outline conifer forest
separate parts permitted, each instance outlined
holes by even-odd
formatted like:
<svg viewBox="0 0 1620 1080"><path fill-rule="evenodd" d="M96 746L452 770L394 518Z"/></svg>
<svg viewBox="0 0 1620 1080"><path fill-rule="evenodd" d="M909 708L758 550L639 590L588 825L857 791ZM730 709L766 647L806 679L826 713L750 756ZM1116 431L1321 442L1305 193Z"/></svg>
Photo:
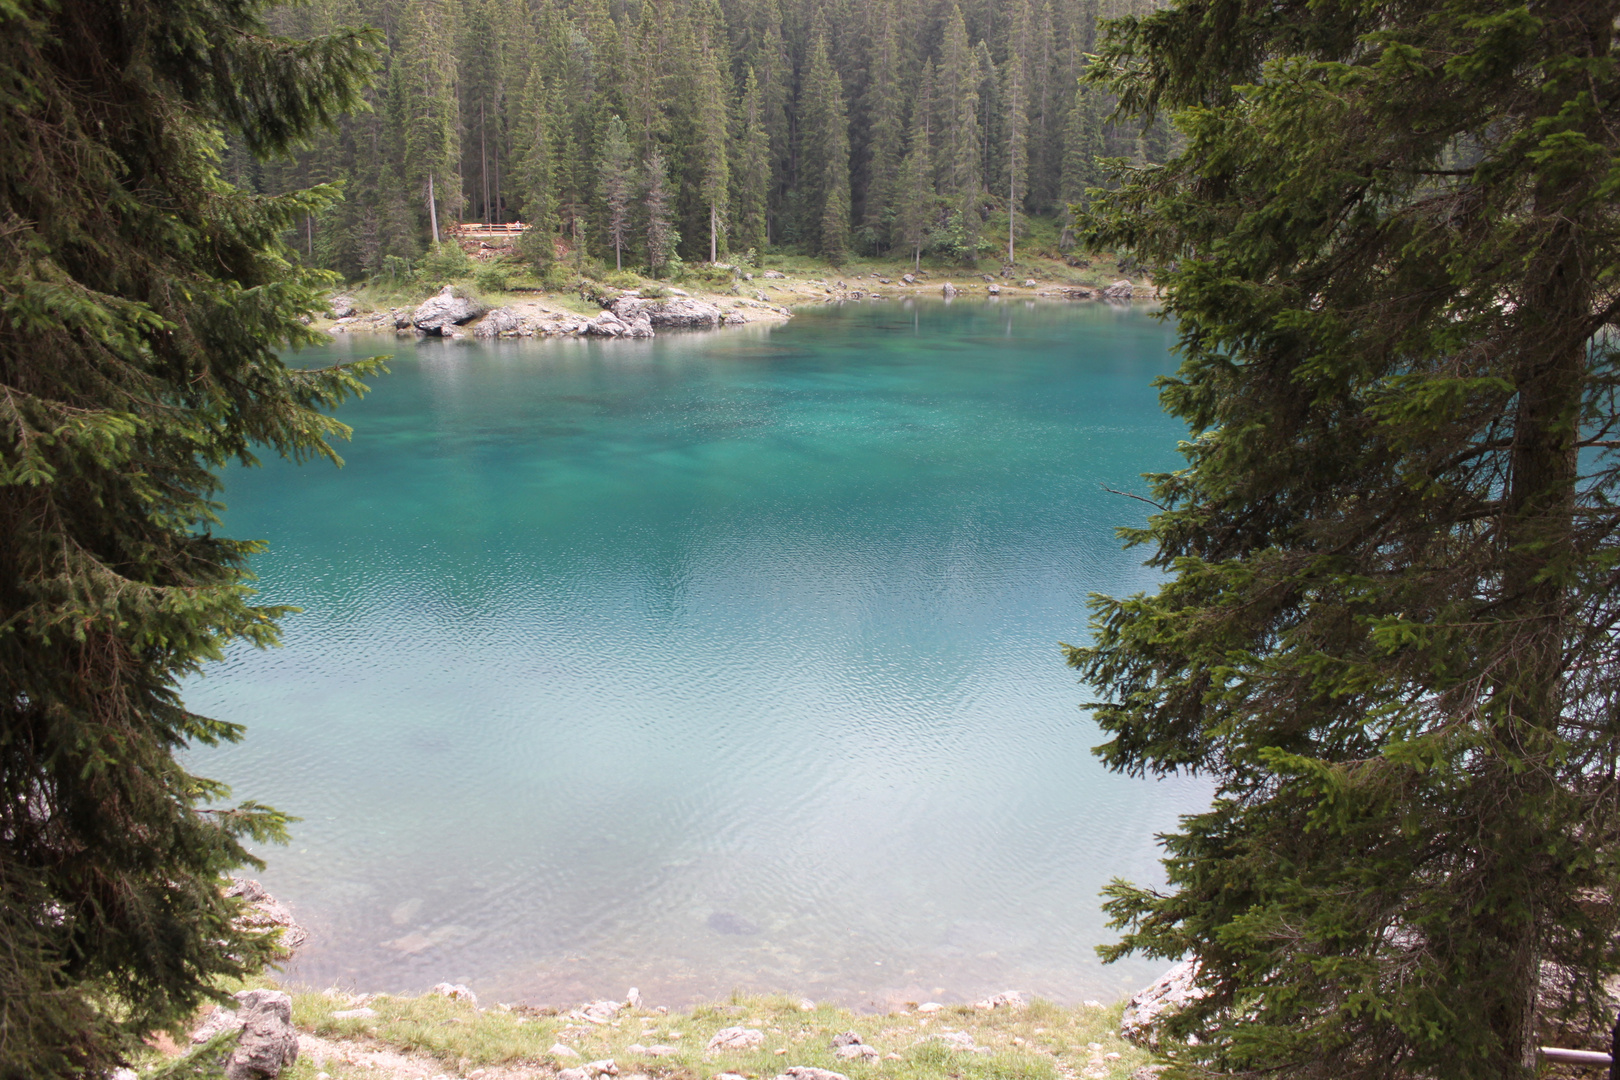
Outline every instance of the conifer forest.
<svg viewBox="0 0 1620 1080"><path fill-rule="evenodd" d="M458 221L529 224L522 253L535 265L589 258L606 267L666 272L674 260L711 261L774 250L817 255L837 264L850 254L927 255L970 263L1001 248L983 235L993 216L1003 236L1010 208L1014 240L1027 217L1060 215L1105 181L1107 159L1156 163L1171 153L1169 123L1113 122L1114 98L1079 79L1103 21L1153 6L1147 0L461 0L318 0L273 11L272 30L308 38L359 25L374 26L383 69L367 94L367 105L289 157L263 162L233 147L227 169L239 186L270 194L339 182L345 198L305 218L294 243L302 258L355 279L402 271Z"/></svg>

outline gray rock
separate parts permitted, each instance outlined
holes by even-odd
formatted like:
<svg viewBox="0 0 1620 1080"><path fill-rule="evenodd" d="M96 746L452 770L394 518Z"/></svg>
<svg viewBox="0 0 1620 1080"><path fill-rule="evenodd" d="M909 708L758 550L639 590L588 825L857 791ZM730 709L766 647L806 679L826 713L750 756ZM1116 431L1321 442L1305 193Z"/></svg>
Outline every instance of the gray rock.
<svg viewBox="0 0 1620 1080"><path fill-rule="evenodd" d="M333 318L338 319L348 318L356 314L356 307L353 298L346 296L334 296L329 303L329 311Z"/></svg>
<svg viewBox="0 0 1620 1080"><path fill-rule="evenodd" d="M627 323L632 323L640 316L646 316L654 329L707 329L720 325L721 313L717 307L706 302L683 297L673 297L666 299L647 299L625 295L614 300L611 308L614 314Z"/></svg>
<svg viewBox="0 0 1620 1080"><path fill-rule="evenodd" d="M490 310L473 328L473 336L480 338L488 338L516 334L521 329L521 320L510 309L503 307Z"/></svg>
<svg viewBox="0 0 1620 1080"><path fill-rule="evenodd" d="M652 338L655 334L650 318L644 315L640 315L629 322L627 336L637 339Z"/></svg>
<svg viewBox="0 0 1620 1080"><path fill-rule="evenodd" d="M227 1080L274 1080L283 1069L296 1061L298 1054L298 1035L291 1022L291 999L287 993L269 990L251 990L236 994L242 1026L237 1045L226 1061L224 1073Z"/></svg>
<svg viewBox="0 0 1620 1080"><path fill-rule="evenodd" d="M593 1001L570 1013L570 1017L577 1019L582 1019L595 1024L604 1024L614 1019L624 1007L621 1002L605 1000Z"/></svg>
<svg viewBox="0 0 1620 1080"><path fill-rule="evenodd" d="M723 319L724 325L731 326L737 326L746 324L747 320L742 314L732 311L725 314Z"/></svg>
<svg viewBox="0 0 1620 1080"><path fill-rule="evenodd" d="M837 1049L854 1045L861 1045L863 1041L860 1035L853 1031L846 1031L833 1037L832 1044L833 1048Z"/></svg>
<svg viewBox="0 0 1620 1080"><path fill-rule="evenodd" d="M1132 283L1126 279L1121 279L1111 284L1101 291L1104 299L1117 300L1128 300L1133 297L1134 289Z"/></svg>
<svg viewBox="0 0 1620 1080"><path fill-rule="evenodd" d="M913 274L908 273L908 274L903 275L901 279L903 283L910 285L916 283L917 279Z"/></svg>
<svg viewBox="0 0 1620 1080"><path fill-rule="evenodd" d="M943 1043L953 1049L972 1052L978 1048L971 1034L965 1032L945 1031L933 1035L921 1041L926 1042L931 1040Z"/></svg>
<svg viewBox="0 0 1620 1080"><path fill-rule="evenodd" d="M564 1058L577 1059L582 1056L575 1050L560 1043L556 1043L546 1052L551 1056L557 1058Z"/></svg>
<svg viewBox="0 0 1620 1080"><path fill-rule="evenodd" d="M638 1010L642 1008L642 997L637 987L631 987L628 991L625 1004L629 1008L633 1010Z"/></svg>
<svg viewBox="0 0 1620 1080"><path fill-rule="evenodd" d="M786 275L779 271L771 270L767 270L762 273L763 278L777 280L785 279Z"/></svg>
<svg viewBox="0 0 1620 1080"><path fill-rule="evenodd" d="M583 333L592 336L619 337L629 333L631 328L612 311L606 311L584 325Z"/></svg>
<svg viewBox="0 0 1620 1080"><path fill-rule="evenodd" d="M942 287L942 292L945 298L952 298L956 296L958 291L951 282L945 282Z"/></svg>
<svg viewBox="0 0 1620 1080"><path fill-rule="evenodd" d="M410 324L423 333L445 335L447 328L469 322L481 315L484 309L473 300L456 295L452 287L447 285L436 295L423 302L411 315Z"/></svg>
<svg viewBox="0 0 1620 1080"><path fill-rule="evenodd" d="M1129 998L1120 1023L1120 1035L1133 1042L1152 1048L1158 1042L1157 1025L1174 1013L1205 996L1208 992L1195 985L1198 970L1195 961L1183 961L1170 969L1152 984Z"/></svg>
<svg viewBox="0 0 1620 1080"><path fill-rule="evenodd" d="M787 1069L775 1079L778 1080L850 1080L846 1075L832 1071L813 1067L796 1066Z"/></svg>
<svg viewBox="0 0 1620 1080"><path fill-rule="evenodd" d="M1070 299L1094 299L1096 295L1095 290L1085 287L1069 287L1061 290L1064 297Z"/></svg>
<svg viewBox="0 0 1620 1080"><path fill-rule="evenodd" d="M999 295L1001 290L999 284L992 283L988 286L987 290L990 295Z"/></svg>
<svg viewBox="0 0 1620 1080"><path fill-rule="evenodd" d="M764 1040L763 1031L741 1027L729 1027L719 1031L708 1041L707 1050L745 1050L761 1046Z"/></svg>
<svg viewBox="0 0 1620 1080"><path fill-rule="evenodd" d="M945 1007L941 1004L936 1002L926 1002L918 1006L916 1011L921 1014L930 1014L940 1012Z"/></svg>
<svg viewBox="0 0 1620 1080"><path fill-rule="evenodd" d="M1022 284L1022 288L1034 288L1038 287L1038 282L1033 279L1025 279Z"/></svg>
<svg viewBox="0 0 1620 1080"><path fill-rule="evenodd" d="M217 1005L191 1033L190 1040L193 1044L200 1045L207 1042L224 1031L240 1029L243 1022L237 1011Z"/></svg>

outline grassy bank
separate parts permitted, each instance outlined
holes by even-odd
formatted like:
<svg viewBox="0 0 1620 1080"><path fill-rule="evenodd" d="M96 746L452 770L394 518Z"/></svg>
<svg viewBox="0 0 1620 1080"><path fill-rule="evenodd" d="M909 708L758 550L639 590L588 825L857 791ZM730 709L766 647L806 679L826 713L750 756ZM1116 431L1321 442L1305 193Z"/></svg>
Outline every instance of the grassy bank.
<svg viewBox="0 0 1620 1080"><path fill-rule="evenodd" d="M293 1017L301 1035L301 1059L282 1075L289 1080L315 1080L323 1073L332 1080L426 1080L438 1076L487 1080L539 1080L588 1062L612 1059L622 1077L643 1076L650 1080L709 1080L724 1073L767 1080L796 1065L829 1069L860 1080L1124 1080L1152 1058L1116 1035L1121 1005L1062 1007L1038 999L1021 1008L952 1006L926 1013L913 1008L884 1015L859 1015L843 1009L780 997L733 996L729 1001L666 1013L626 1008L604 1023L590 1022L579 1013L485 1004L484 1008L440 996L351 995L328 991L293 993ZM748 1050L707 1049L717 1031L737 1027L759 1031L763 1042ZM851 1030L876 1051L877 1057L848 1061L837 1056L832 1039ZM184 1074L184 1063L154 1051L140 1075ZM358 1009L369 1009L375 1015L337 1016Z"/></svg>

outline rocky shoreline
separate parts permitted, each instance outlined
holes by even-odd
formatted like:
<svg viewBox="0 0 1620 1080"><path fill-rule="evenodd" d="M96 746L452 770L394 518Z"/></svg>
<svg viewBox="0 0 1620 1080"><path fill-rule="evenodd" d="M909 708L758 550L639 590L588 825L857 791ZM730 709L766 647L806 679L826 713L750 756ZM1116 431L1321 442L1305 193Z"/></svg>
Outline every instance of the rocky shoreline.
<svg viewBox="0 0 1620 1080"><path fill-rule="evenodd" d="M488 339L549 337L650 338L661 330L698 330L786 321L792 317L791 305L892 299L937 293L946 300L963 297L1095 300L1117 303L1159 298L1157 289L1123 279L1098 287L1044 284L1029 278L1016 287L982 274L983 282L945 280L936 285L917 275L855 277L854 283L841 279L790 280L779 271L765 271L756 289L752 273L745 277L753 295L709 294L695 296L679 288L661 288L650 296L635 288L601 296L602 312L587 316L553 299L515 300L493 307L449 284L417 306L366 310L350 295L337 295L331 299L330 320L320 323L331 334L390 333L403 336Z"/></svg>

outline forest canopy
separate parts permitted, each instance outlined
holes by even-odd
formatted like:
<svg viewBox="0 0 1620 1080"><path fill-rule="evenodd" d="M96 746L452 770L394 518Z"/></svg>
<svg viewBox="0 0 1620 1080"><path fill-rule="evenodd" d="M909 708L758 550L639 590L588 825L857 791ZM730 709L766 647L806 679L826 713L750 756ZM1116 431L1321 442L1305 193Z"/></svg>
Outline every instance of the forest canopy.
<svg viewBox="0 0 1620 1080"><path fill-rule="evenodd" d="M264 163L233 153L229 174L247 190L278 192L342 180L346 199L302 221L297 246L307 260L354 278L373 276L420 257L450 221L526 222L540 230L526 250L540 264L567 253L658 268L662 255L647 250L647 193L658 193L678 256L689 261L774 248L840 259L848 252L926 254L969 261L989 251L980 236L989 213L1060 214L1106 180L1105 158L1159 162L1171 151L1170 124L1111 123L1114 100L1108 89L1079 83L1101 20L1152 7L1148 0L669 0L316 0L274 12L274 28L297 38L365 24L382 31L384 72L366 96L371 110L354 114L289 160Z"/></svg>

